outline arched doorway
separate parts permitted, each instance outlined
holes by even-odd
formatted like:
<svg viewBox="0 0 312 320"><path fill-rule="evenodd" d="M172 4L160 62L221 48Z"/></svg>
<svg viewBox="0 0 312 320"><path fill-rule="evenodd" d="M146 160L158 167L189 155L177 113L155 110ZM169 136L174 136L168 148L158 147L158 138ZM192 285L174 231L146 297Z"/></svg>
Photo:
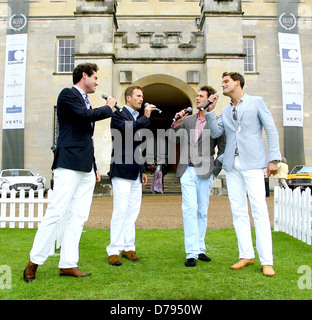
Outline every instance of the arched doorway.
<svg viewBox="0 0 312 320"><path fill-rule="evenodd" d="M155 141L155 150L154 154L157 155L157 146L156 142L157 138L157 129L163 129L167 130L171 126L174 117L177 112L192 106L196 98L196 91L188 84L176 78L165 75L153 75L141 79L133 84L136 85L140 85L144 90L144 103L148 102L157 106L156 107L162 110L162 114L155 111L152 113L151 120L152 124L149 128L153 133ZM176 172L176 169L179 157L179 149L178 145L175 151L176 157L175 163L167 163L169 172ZM141 112L143 115L143 108Z"/></svg>

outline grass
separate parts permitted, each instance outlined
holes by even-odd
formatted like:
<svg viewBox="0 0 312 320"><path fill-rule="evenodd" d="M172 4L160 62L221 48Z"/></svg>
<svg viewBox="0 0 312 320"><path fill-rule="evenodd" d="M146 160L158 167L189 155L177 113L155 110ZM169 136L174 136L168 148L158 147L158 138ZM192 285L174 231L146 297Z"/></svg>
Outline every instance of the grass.
<svg viewBox="0 0 312 320"><path fill-rule="evenodd" d="M238 258L237 246L235 233L233 229L218 229L208 230L206 241L208 246L208 255L212 258L211 262L198 261L195 268L184 267L185 257L183 239L183 230L178 229L168 230L137 230L137 253L141 258L141 262L131 262L122 258L122 267L109 266L105 248L109 242L109 229L85 229L82 235L80 246L80 259L79 266L82 271L92 272L92 276L85 278L59 277L58 265L59 255L51 256L44 265L39 266L36 279L33 283L25 284L22 278L23 270L26 266L36 230L22 229L0 229L0 288L6 274L1 267L9 265L12 275L11 289L0 289L0 296L0 300L157 300L304 300L311 299L312 290L299 288L299 279L305 275L311 276L307 269L306 274L298 272L298 268L303 265L312 268L312 247L283 233L273 233L274 257L274 266L277 273L275 277L264 277L261 272L261 266L257 257L254 265L241 270L233 270L229 268Z"/></svg>

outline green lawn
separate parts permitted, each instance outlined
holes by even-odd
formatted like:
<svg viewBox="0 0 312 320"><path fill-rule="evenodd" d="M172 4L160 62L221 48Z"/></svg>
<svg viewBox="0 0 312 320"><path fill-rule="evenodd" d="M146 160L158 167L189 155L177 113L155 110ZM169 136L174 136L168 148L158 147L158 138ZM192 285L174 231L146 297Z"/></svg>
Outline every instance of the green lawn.
<svg viewBox="0 0 312 320"><path fill-rule="evenodd" d="M22 275L28 260L30 251L36 230L22 229L0 229L0 300L159 300L306 300L312 298L312 289L299 289L299 283L308 285L311 280L312 256L312 247L283 233L273 233L274 256L276 276L271 278L262 276L259 260L256 258L254 265L241 270L233 270L229 268L238 258L236 239L234 229L226 229L208 230L206 240L208 248L208 255L212 258L211 262L198 261L195 268L184 267L185 257L183 239L183 230L178 229L170 230L137 230L137 253L142 259L138 262L131 262L122 258L122 267L109 266L105 248L109 242L109 230L104 229L85 229L82 235L80 246L80 259L79 266L82 271L92 272L92 276L85 278L59 277L58 264L59 257L55 255L50 257L43 266L39 266L36 280L30 284L24 283ZM8 266L12 274L11 289L3 288L4 280L7 274L4 270L4 266ZM300 267L307 271L297 272Z"/></svg>

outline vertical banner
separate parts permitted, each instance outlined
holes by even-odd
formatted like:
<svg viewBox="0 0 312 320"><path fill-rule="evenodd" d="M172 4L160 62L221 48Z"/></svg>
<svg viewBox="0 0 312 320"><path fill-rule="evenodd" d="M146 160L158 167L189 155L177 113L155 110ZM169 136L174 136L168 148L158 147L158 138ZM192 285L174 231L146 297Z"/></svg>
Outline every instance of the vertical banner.
<svg viewBox="0 0 312 320"><path fill-rule="evenodd" d="M9 168L24 168L24 137L25 97L26 69L27 45L27 40L29 0L8 0L8 7L6 46L5 73L4 81L3 108L2 154L2 169Z"/></svg>
<svg viewBox="0 0 312 320"><path fill-rule="evenodd" d="M278 31L279 48L280 56L282 84L283 110L284 140L284 155L288 162L290 169L299 164L305 164L303 129L304 88L303 79L303 73L298 23L298 5L297 0L280 0L277 2L278 22L279 26Z"/></svg>
<svg viewBox="0 0 312 320"><path fill-rule="evenodd" d="M281 62L283 105L283 126L294 126L303 127L303 109L304 95L303 76L301 56L300 42L298 34L293 34L279 33L280 58Z"/></svg>

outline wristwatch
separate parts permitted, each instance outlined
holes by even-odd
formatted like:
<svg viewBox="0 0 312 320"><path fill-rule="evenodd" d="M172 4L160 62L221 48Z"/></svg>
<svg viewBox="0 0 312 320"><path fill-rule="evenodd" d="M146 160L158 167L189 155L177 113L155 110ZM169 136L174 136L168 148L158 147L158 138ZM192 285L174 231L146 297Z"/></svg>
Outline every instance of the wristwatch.
<svg viewBox="0 0 312 320"><path fill-rule="evenodd" d="M276 164L280 162L280 160L271 160L273 161L269 161Z"/></svg>

